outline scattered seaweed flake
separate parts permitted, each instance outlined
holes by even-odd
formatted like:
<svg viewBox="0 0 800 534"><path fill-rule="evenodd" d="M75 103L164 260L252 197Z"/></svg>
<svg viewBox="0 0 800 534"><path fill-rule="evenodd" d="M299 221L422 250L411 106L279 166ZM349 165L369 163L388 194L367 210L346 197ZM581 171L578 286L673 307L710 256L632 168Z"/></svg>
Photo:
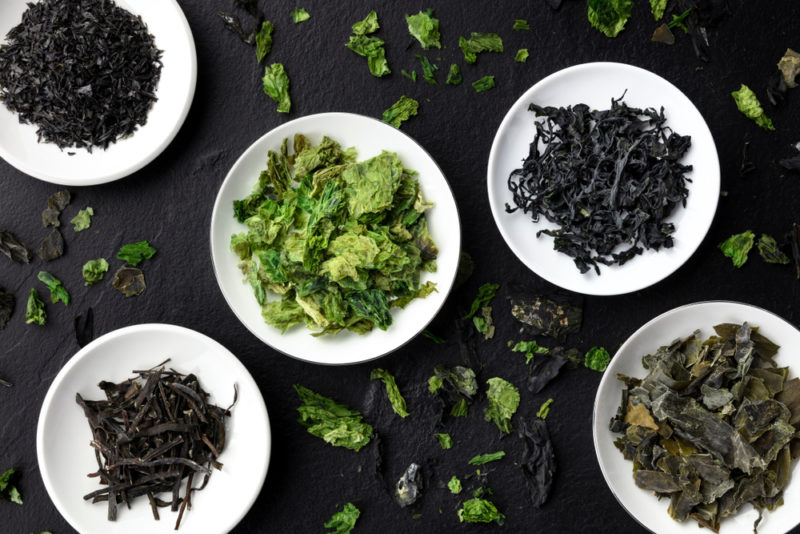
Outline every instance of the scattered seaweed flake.
<svg viewBox="0 0 800 534"><path fill-rule="evenodd" d="M84 496L85 501L108 503L108 521L116 521L120 506L145 495L159 507L170 506L172 511L180 510L174 529L179 528L183 513L191 499L191 492L205 488L213 468L223 469L218 459L226 445L225 418L230 416L231 407L224 409L208 402L209 394L202 389L195 374L184 375L174 370L165 370L164 363L153 369L132 371L138 375L118 384L102 381L97 385L105 393L106 399L95 401L86 399L76 393L76 401L84 411L92 432L91 445L95 450L99 470L89 476L98 478L103 487ZM170 501L163 501L156 496L165 492L171 494ZM203 476L202 484L194 487L193 478ZM182 498L179 492L185 479L186 488ZM158 519L157 508L153 506L154 517ZM234 389L234 405L237 396Z"/></svg>
<svg viewBox="0 0 800 534"><path fill-rule="evenodd" d="M6 35L7 44L0 48L0 98L9 110L18 114L20 122L36 124L39 142L52 142L62 149L70 147L85 148L90 152L93 146L105 148L119 139L133 134L140 125L144 125L153 102L161 70L161 55L141 18L107 0L41 0L29 4L20 23Z"/></svg>
<svg viewBox="0 0 800 534"><path fill-rule="evenodd" d="M47 207L42 213L42 222L44 227L58 227L61 225L59 217L61 213L71 201L71 195L68 190L61 190L51 195L47 201Z"/></svg>
<svg viewBox="0 0 800 534"><path fill-rule="evenodd" d="M740 167L739 175L744 176L749 173L754 171L757 169L754 163L750 159L749 154L750 142L746 141L743 145L742 152L742 161Z"/></svg>
<svg viewBox="0 0 800 534"><path fill-rule="evenodd" d="M620 99L612 99L610 110L592 111L586 104L557 108L530 104L529 109L545 120L535 120L536 133L522 167L512 171L508 179L508 187L512 194L515 207L505 206L509 214L519 209L537 224L542 216L557 228L537 230L536 236L547 235L554 238L554 249L571 257L582 274L593 268L600 275L600 265L622 265L647 249L657 250L673 247L674 224L666 220L678 205L685 205L688 193L686 173L692 167L678 162L690 147L691 137L679 135L666 126L664 110L631 108Z"/></svg>
<svg viewBox="0 0 800 534"><path fill-rule="evenodd" d="M16 300L13 294L5 292L4 288L0 287L0 329L4 329L13 314Z"/></svg>
<svg viewBox="0 0 800 534"><path fill-rule="evenodd" d="M0 252L13 261L20 263L29 263L31 258L31 253L20 241L15 235L7 231L0 231Z"/></svg>
<svg viewBox="0 0 800 534"><path fill-rule="evenodd" d="M94 338L94 333L93 308L89 306L84 314L78 314L74 320L74 329L76 341L79 347L82 348L92 341Z"/></svg>
<svg viewBox="0 0 800 534"><path fill-rule="evenodd" d="M624 384L621 403L610 425L611 431L621 435L613 444L635 465L634 480L637 486L669 500L668 514L677 521L693 520L717 533L723 519L736 513L748 502L758 509L773 510L783 503L783 491L788 483L793 451L798 445L796 427L800 421L800 380L788 380L789 368L778 368L773 359L779 347L759 333L757 327L745 324L721 324L714 327L715 335L703 341L699 331L642 357L642 365L650 372L642 379L617 375Z"/></svg>
<svg viewBox="0 0 800 534"><path fill-rule="evenodd" d="M536 417L529 422L523 419L519 428L518 434L523 443L523 451L520 462L532 502L538 509L545 503L552 488L556 467L554 450L544 418Z"/></svg>
<svg viewBox="0 0 800 534"><path fill-rule="evenodd" d="M791 245L792 255L796 270L796 278L800 281L800 225L794 223L787 237L789 240Z"/></svg>
<svg viewBox="0 0 800 534"><path fill-rule="evenodd" d="M669 45L673 45L675 42L675 37L671 30L669 26L665 23L657 27L654 32L651 39L652 41Z"/></svg>
<svg viewBox="0 0 800 534"><path fill-rule="evenodd" d="M139 268L125 266L120 268L115 274L111 285L127 297L137 296L145 291L146 286L143 272Z"/></svg>
<svg viewBox="0 0 800 534"><path fill-rule="evenodd" d="M43 261L48 262L56 259L60 257L64 254L64 243L63 236L57 228L53 228L49 235L43 240L37 252L37 254Z"/></svg>
<svg viewBox="0 0 800 534"><path fill-rule="evenodd" d="M400 507L404 508L416 502L418 498L422 496L421 492L423 485L422 475L420 466L416 463L411 463L396 484L394 496L395 500Z"/></svg>
<svg viewBox="0 0 800 534"><path fill-rule="evenodd" d="M800 172L800 142L795 145L795 149L799 152L792 157L791 157L780 160L779 163L782 167L788 170L792 170Z"/></svg>
<svg viewBox="0 0 800 534"><path fill-rule="evenodd" d="M542 296L535 296L520 294L509 298L512 316L518 321L526 325L523 329L527 334L534 336L541 335L561 339L580 330L582 322L582 307L565 302L561 302Z"/></svg>
<svg viewBox="0 0 800 534"><path fill-rule="evenodd" d="M563 347L556 347L547 355L534 359L528 379L527 383L529 391L534 394L541 392L549 383L557 377L566 364L568 360ZM575 356L578 354L577 350L572 349Z"/></svg>

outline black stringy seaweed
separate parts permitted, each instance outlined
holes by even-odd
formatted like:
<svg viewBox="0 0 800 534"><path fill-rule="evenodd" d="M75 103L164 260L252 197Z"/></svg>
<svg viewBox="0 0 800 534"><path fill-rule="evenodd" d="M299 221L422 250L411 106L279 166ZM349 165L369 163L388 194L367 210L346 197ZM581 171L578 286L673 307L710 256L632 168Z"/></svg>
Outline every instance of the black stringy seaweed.
<svg viewBox="0 0 800 534"><path fill-rule="evenodd" d="M29 4L20 23L6 35L7 43L0 46L0 98L10 111L18 113L20 122L36 124L39 141L55 143L59 148L84 147L90 151L93 146L106 148L119 138L132 135L139 125L144 125L153 102L161 70L160 52L142 20L109 0L42 0Z"/></svg>
<svg viewBox="0 0 800 534"><path fill-rule="evenodd" d="M667 127L663 107L659 112L652 108L640 109L627 106L621 98L612 100L610 110L594 111L584 104L557 108L530 104L529 110L546 119L536 121L536 134L522 168L514 170L507 180L516 207L505 206L508 213L521 209L537 223L541 215L559 228L538 231L536 236L543 234L554 237L554 249L571 256L582 274L592 267L600 274L599 265L624 264L644 250L673 247L674 224L665 220L679 203L685 206L688 193L686 173L692 167L678 163L691 145L691 136L681 136Z"/></svg>

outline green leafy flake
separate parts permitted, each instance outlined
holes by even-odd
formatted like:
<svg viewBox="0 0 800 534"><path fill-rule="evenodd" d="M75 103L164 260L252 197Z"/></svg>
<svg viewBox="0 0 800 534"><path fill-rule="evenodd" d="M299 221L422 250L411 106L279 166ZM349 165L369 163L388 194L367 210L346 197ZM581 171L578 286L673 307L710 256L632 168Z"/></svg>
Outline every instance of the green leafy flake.
<svg viewBox="0 0 800 534"><path fill-rule="evenodd" d="M452 440L451 436L447 433L434 433L435 436L439 442L442 449L444 450L448 450L452 448Z"/></svg>
<svg viewBox="0 0 800 534"><path fill-rule="evenodd" d="M421 513L416 513L411 516L413 520L421 519L423 516L423 514Z"/></svg>
<svg viewBox="0 0 800 534"><path fill-rule="evenodd" d="M31 288L27 302L25 318L27 324L36 324L42 326L46 324L46 313L43 302L39 297L35 288Z"/></svg>
<svg viewBox="0 0 800 534"><path fill-rule="evenodd" d="M411 71L410 73L404 69L401 69L401 74L405 77L409 79L413 82L416 83L417 79L417 75L416 71Z"/></svg>
<svg viewBox="0 0 800 534"><path fill-rule="evenodd" d="M89 286L102 280L109 268L108 262L103 258L97 258L99 259L90 260L83 265L82 270L82 275L85 280L85 286Z"/></svg>
<svg viewBox="0 0 800 534"><path fill-rule="evenodd" d="M487 523L496 522L500 525L503 524L505 516L499 512L496 506L491 502L485 499L478 498L474 498L464 502L461 509L458 510L457 514L460 522L479 523Z"/></svg>
<svg viewBox="0 0 800 534"><path fill-rule="evenodd" d="M136 266L145 259L149 259L153 257L157 251L146 240L143 241L127 244L121 247L116 256L117 258L122 260L133 266Z"/></svg>
<svg viewBox="0 0 800 534"><path fill-rule="evenodd" d="M762 234L757 243L758 249L761 256L767 263L782 264L789 264L791 259L782 251L780 249L775 239L768 235Z"/></svg>
<svg viewBox="0 0 800 534"><path fill-rule="evenodd" d="M326 530L326 534L350 534L354 527L360 515L360 510L350 502L346 503L341 511L335 513L324 525L325 528L330 530Z"/></svg>
<svg viewBox="0 0 800 534"><path fill-rule="evenodd" d="M602 32L608 37L616 37L623 29L632 12L633 0L587 0L588 8L588 19L592 27Z"/></svg>
<svg viewBox="0 0 800 534"><path fill-rule="evenodd" d="M51 301L52 303L63 302L66 307L69 303L69 295L62 282L50 273L45 271L39 271L37 278L46 285L50 291Z"/></svg>
<svg viewBox="0 0 800 534"><path fill-rule="evenodd" d="M522 30L530 30L530 26L527 20L523 19L515 19L513 27L513 30L519 31Z"/></svg>
<svg viewBox="0 0 800 534"><path fill-rule="evenodd" d="M396 414L403 418L407 417L409 413L407 409L406 401L400 392L394 377L384 369L377 368L372 370L370 376L370 380L380 379L384 382L385 388L393 410Z"/></svg>
<svg viewBox="0 0 800 534"><path fill-rule="evenodd" d="M430 393L436 393L443 385L443 379L438 376L431 376L428 381L428 388Z"/></svg>
<svg viewBox="0 0 800 534"><path fill-rule="evenodd" d="M554 399L550 398L542 404L539 409L537 413L537 417L544 419L549 415L550 407L554 401Z"/></svg>
<svg viewBox="0 0 800 534"><path fill-rule="evenodd" d="M294 23L296 24L310 19L310 15L305 8L299 8L291 11L290 15Z"/></svg>
<svg viewBox="0 0 800 534"><path fill-rule="evenodd" d="M450 64L448 75L446 80L446 84L451 85L458 85L462 83L463 79L460 68L456 63Z"/></svg>
<svg viewBox="0 0 800 534"><path fill-rule="evenodd" d="M378 30L379 26L376 12L373 9L363 21L358 22L353 25L353 29L354 35L350 36L350 41L344 45L357 54L367 58L369 70L375 77L381 77L390 73L390 70L385 56L384 41L376 37L368 37L368 34L372 33Z"/></svg>
<svg viewBox="0 0 800 534"><path fill-rule="evenodd" d="M529 53L528 49L524 48L518 50L515 56L515 60L516 62L525 63L529 57Z"/></svg>
<svg viewBox="0 0 800 534"><path fill-rule="evenodd" d="M94 211L92 207L87 207L84 209L79 211L76 216L72 218L70 222L74 225L74 231L79 232L89 228L91 225L91 218L94 214Z"/></svg>
<svg viewBox="0 0 800 534"><path fill-rule="evenodd" d="M427 329L424 329L421 334L432 341L437 344L442 344L446 343L446 340L438 336ZM435 376L431 379L436 378Z"/></svg>
<svg viewBox="0 0 800 534"><path fill-rule="evenodd" d="M489 90L495 87L495 77L490 75L481 78L472 83L472 87L479 93Z"/></svg>
<svg viewBox="0 0 800 534"><path fill-rule="evenodd" d="M468 463L470 465L477 466L484 465L484 464L502 459L506 453L503 451L497 451L497 452L478 455L469 460Z"/></svg>
<svg viewBox="0 0 800 534"><path fill-rule="evenodd" d="M11 468L0 474L0 494L3 494L9 501L22 505L23 503L20 493L17 488L12 482L13 475L15 474L15 470Z"/></svg>
<svg viewBox="0 0 800 534"><path fill-rule="evenodd" d="M747 86L742 84L739 90L731 93L738 108L745 116L755 121L757 125L767 130L773 130L775 129L770 118L767 117L758 99L753 91Z"/></svg>
<svg viewBox="0 0 800 534"><path fill-rule="evenodd" d="M432 47L441 48L439 28L439 20L433 17L428 13L420 11L417 15L405 15L409 33L422 45L423 49L427 50Z"/></svg>
<svg viewBox="0 0 800 534"><path fill-rule="evenodd" d="M357 35L366 35L376 32L380 27L378 20L377 14L373 9L365 18L365 19L356 23L352 27L353 33Z"/></svg>
<svg viewBox="0 0 800 534"><path fill-rule="evenodd" d="M684 21L692 11L692 8L689 8L679 15L672 15L672 20L666 25L671 29L677 27L681 29L686 33L688 33L688 29L684 22Z"/></svg>
<svg viewBox="0 0 800 534"><path fill-rule="evenodd" d="M465 61L470 64L474 64L477 59L477 54L483 52L495 52L499 53L503 52L503 45L502 38L498 35L494 33L484 33L472 32L470 38L459 37L459 45L464 55Z"/></svg>
<svg viewBox="0 0 800 534"><path fill-rule="evenodd" d="M650 4L651 12L655 20L658 21L663 17L665 10L667 6L668 0L650 0Z"/></svg>
<svg viewBox="0 0 800 534"><path fill-rule="evenodd" d="M257 61L260 63L271 50L272 44L273 44L272 33L274 29L274 25L269 21L264 21L255 39L256 41L256 47Z"/></svg>
<svg viewBox="0 0 800 534"><path fill-rule="evenodd" d="M499 284L489 283L485 283L479 288L477 297L473 301L469 312L461 320L466 320L472 317L482 308L488 305L495 296L497 291L499 288Z"/></svg>
<svg viewBox="0 0 800 534"><path fill-rule="evenodd" d="M302 404L298 408L300 424L307 428L309 433L322 439L331 445L343 447L356 451L367 445L371 439L372 427L363 421L360 413L302 386L293 385Z"/></svg>
<svg viewBox="0 0 800 534"><path fill-rule="evenodd" d="M605 348L594 346L586 354L584 364L587 368L600 372L604 372L611 360L611 356Z"/></svg>
<svg viewBox="0 0 800 534"><path fill-rule="evenodd" d="M404 95L388 109L384 112L381 120L386 123L390 124L396 128L400 128L401 124L409 118L418 114L419 103L415 100Z"/></svg>
<svg viewBox="0 0 800 534"><path fill-rule="evenodd" d="M290 81L282 63L275 63L265 68L265 73L262 79L264 92L273 100L278 103L277 111L281 113L289 113L291 108L291 101L289 93L289 89Z"/></svg>
<svg viewBox="0 0 800 534"><path fill-rule="evenodd" d="M484 416L486 421L494 422L501 431L507 434L512 431L511 419L519 406L520 396L518 389L514 385L501 378L495 377L487 380L489 387L486 393L488 405L485 411Z"/></svg>
<svg viewBox="0 0 800 534"><path fill-rule="evenodd" d="M424 79L431 84L438 85L435 76L435 72L439 69L437 65L431 63L428 58L420 54L414 54L420 60Z"/></svg>
<svg viewBox="0 0 800 534"><path fill-rule="evenodd" d="M452 494L460 494L462 490L462 484L458 477L454 475L447 484L448 488Z"/></svg>
<svg viewBox="0 0 800 534"><path fill-rule="evenodd" d="M717 246L723 253L727 257L731 259L734 266L739 268L747 261L749 252L753 246L755 235L749 230L739 234L733 235Z"/></svg>
<svg viewBox="0 0 800 534"><path fill-rule="evenodd" d="M534 358L534 354L547 354L551 351L548 348L539 346L537 342L533 340L529 341L520 341L515 344L513 341L508 341L507 345L511 348L512 352L517 352L524 353L526 358L526 363L530 364Z"/></svg>
<svg viewBox="0 0 800 534"><path fill-rule="evenodd" d="M469 406L466 399L460 398L453 406L449 414L454 417L467 417L468 413L468 408Z"/></svg>

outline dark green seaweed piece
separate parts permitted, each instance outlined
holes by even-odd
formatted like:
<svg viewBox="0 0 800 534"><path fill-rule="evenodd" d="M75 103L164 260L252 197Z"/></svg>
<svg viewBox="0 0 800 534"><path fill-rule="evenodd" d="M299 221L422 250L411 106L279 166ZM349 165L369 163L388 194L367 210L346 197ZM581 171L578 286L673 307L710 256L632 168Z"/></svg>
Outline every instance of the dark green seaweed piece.
<svg viewBox="0 0 800 534"><path fill-rule="evenodd" d="M540 407L536 414L538 418L546 419L549 414L551 406L555 399L552 398L548 398Z"/></svg>
<svg viewBox="0 0 800 534"><path fill-rule="evenodd" d="M556 467L554 449L549 434L545 420L537 417L529 422L523 419L518 430L518 435L523 443L523 452L519 464L525 477L531 500L538 509L545 503L552 488Z"/></svg>
<svg viewBox="0 0 800 534"><path fill-rule="evenodd" d="M450 66L446 80L446 84L451 85L458 85L462 83L463 79L459 65L453 62Z"/></svg>
<svg viewBox="0 0 800 534"><path fill-rule="evenodd" d="M418 114L419 103L415 100L404 95L395 103L391 107L384 111L381 119L382 121L395 127L395 128L399 128L403 122Z"/></svg>
<svg viewBox="0 0 800 534"><path fill-rule="evenodd" d="M411 463L396 484L394 495L395 500L400 507L404 508L416 502L418 498L422 496L423 480L420 466L415 463Z"/></svg>
<svg viewBox="0 0 800 534"><path fill-rule="evenodd" d="M481 523L488 523L495 522L499 525L503 524L505 517L497 508L493 503L485 499L479 498L473 498L463 502L462 506L457 513L460 522Z"/></svg>
<svg viewBox="0 0 800 534"><path fill-rule="evenodd" d="M508 434L512 431L511 419L515 413L520 403L520 397L518 389L511 383L499 377L495 377L487 380L488 387L486 394L488 405L485 410L484 417L486 421L494 422L501 431Z"/></svg>
<svg viewBox="0 0 800 534"><path fill-rule="evenodd" d="M61 190L50 196L47 201L47 207L42 213L42 221L44 227L57 227L61 225L59 217L61 213L69 203L72 198L68 190Z"/></svg>
<svg viewBox="0 0 800 534"><path fill-rule="evenodd" d="M481 78L477 80L471 84L475 91L479 93L489 90L495 87L495 77L490 75Z"/></svg>
<svg viewBox="0 0 800 534"><path fill-rule="evenodd" d="M4 254L10 259L18 263L29 263L31 258L31 253L19 240L15 235L7 231L0 231L0 253Z"/></svg>
<svg viewBox="0 0 800 534"><path fill-rule="evenodd" d="M776 241L773 237L765 234L762 234L758 240L757 245L760 255L767 263L786 264L790 264L790 259L784 252L780 250Z"/></svg>
<svg viewBox="0 0 800 534"><path fill-rule="evenodd" d="M727 257L731 259L734 266L739 268L748 260L748 254L754 243L754 233L748 230L740 234L733 235L717 246L723 253Z"/></svg>
<svg viewBox="0 0 800 534"><path fill-rule="evenodd" d="M496 461L502 459L506 455L505 451L498 451L494 453L487 453L478 455L470 459L468 462L469 465L478 466L483 465L490 462Z"/></svg>
<svg viewBox="0 0 800 534"><path fill-rule="evenodd" d="M44 305L35 288L31 288L26 305L26 316L25 314L26 324L38 324L36 325L44 326L46 322L46 313Z"/></svg>
<svg viewBox="0 0 800 534"><path fill-rule="evenodd" d="M137 266L142 260L151 258L158 252L146 240L143 241L127 244L121 247L117 254L117 258L122 260L133 266Z"/></svg>
<svg viewBox="0 0 800 534"><path fill-rule="evenodd" d="M45 271L40 271L38 274L38 279L44 283L49 288L52 303L63 302L65 306L69 305L69 295L62 283L62 282L50 273Z"/></svg>
<svg viewBox="0 0 800 534"><path fill-rule="evenodd" d="M362 420L362 414L302 386L293 385L301 402L297 409L300 416L299 422L307 429L309 433L322 439L333 446L339 446L358 451L369 443L372 433L372 427Z"/></svg>
<svg viewBox="0 0 800 534"><path fill-rule="evenodd" d="M536 133L522 167L513 171L508 178L508 187L513 196L514 207L505 206L509 214L519 209L537 224L542 216L557 227L537 231L536 236L547 235L554 238L554 249L572 258L581 274L593 269L600 274L599 264L622 265L647 249L672 248L675 226L666 220L677 206L684 205L688 195L687 178L683 175L692 168L679 162L691 145L691 137L679 135L667 127L664 110L631 108L620 99L612 99L610 109L594 111L584 104L558 108L531 104L528 109L544 119L535 121Z"/></svg>
<svg viewBox="0 0 800 534"><path fill-rule="evenodd" d="M586 367L599 372L604 372L610 362L611 356L604 347L592 347L586 354L584 364Z"/></svg>
<svg viewBox="0 0 800 534"><path fill-rule="evenodd" d="M590 23L594 28L603 33L608 37L616 37L623 29L632 12L633 0L587 0L588 8L588 12L587 16Z"/></svg>
<svg viewBox="0 0 800 534"><path fill-rule="evenodd" d="M376 12L372 10L365 19L356 23L352 27L354 34L350 36L349 42L344 45L359 55L367 58L369 70L373 76L381 77L390 73L391 71L385 56L384 41L380 38L367 35L376 32L380 27L378 21Z"/></svg>
<svg viewBox="0 0 800 534"><path fill-rule="evenodd" d="M16 300L13 294L8 293L0 286L0 329L4 329L13 314Z"/></svg>
<svg viewBox="0 0 800 534"><path fill-rule="evenodd" d="M469 312L461 320L466 320L472 317L482 308L488 305L494 297L499 288L499 284L489 283L485 283L479 288L477 296L472 303Z"/></svg>
<svg viewBox="0 0 800 534"><path fill-rule="evenodd" d="M331 530L326 530L327 534L350 534L356 523L360 515L360 510L350 502L346 503L341 511L335 513L323 526L327 529L333 529Z"/></svg>
<svg viewBox="0 0 800 534"><path fill-rule="evenodd" d="M520 295L509 298L512 316L518 321L528 326L525 331L532 336L544 335L556 338L561 338L579 331L582 323L582 308L565 302L560 302L541 296Z"/></svg>
<svg viewBox="0 0 800 534"><path fill-rule="evenodd" d="M395 380L394 376L384 369L376 368L371 371L370 376L370 380L374 380L379 379L383 381L386 389L387 394L393 410L396 414L403 418L407 417L409 413L407 409L406 401L400 392Z"/></svg>
<svg viewBox="0 0 800 534"><path fill-rule="evenodd" d="M431 84L438 85L435 74L438 69L437 65L431 63L427 57L420 54L415 54L415 57L420 61L424 79Z"/></svg>
<svg viewBox="0 0 800 534"><path fill-rule="evenodd" d="M145 292L146 286L143 272L139 268L125 266L120 268L115 274L111 285L127 297L137 296Z"/></svg>
<svg viewBox="0 0 800 534"><path fill-rule="evenodd" d="M44 261L48 262L56 259L62 256L64 252L64 242L63 237L58 229L54 228L51 232L42 242L36 254Z"/></svg>
<svg viewBox="0 0 800 534"><path fill-rule="evenodd" d="M15 469L11 468L0 474L0 495L12 502L18 504L23 504L20 492L12 482L15 477Z"/></svg>
<svg viewBox="0 0 800 534"><path fill-rule="evenodd" d="M260 63L267 54L271 51L272 43L273 43L272 36L274 25L269 21L263 21L261 28L255 38L257 61Z"/></svg>
<svg viewBox="0 0 800 534"><path fill-rule="evenodd" d="M459 37L459 46L463 52L465 61L470 64L476 63L478 53L485 52L495 52L499 53L503 52L503 42L501 37L494 33L488 33L472 32L470 38Z"/></svg>
<svg viewBox="0 0 800 534"><path fill-rule="evenodd" d="M527 382L529 391L534 394L541 392L560 372L568 360L567 353L573 353L577 356L577 350L565 351L563 347L555 347L547 356L535 358L531 367L530 374Z"/></svg>
<svg viewBox="0 0 800 534"><path fill-rule="evenodd" d="M443 410L448 410L449 414L455 417L466 416L468 408L478 391L478 385L474 371L468 367L458 366L449 369L439 365L434 368L434 374L429 380L429 392L438 395L442 402Z"/></svg>

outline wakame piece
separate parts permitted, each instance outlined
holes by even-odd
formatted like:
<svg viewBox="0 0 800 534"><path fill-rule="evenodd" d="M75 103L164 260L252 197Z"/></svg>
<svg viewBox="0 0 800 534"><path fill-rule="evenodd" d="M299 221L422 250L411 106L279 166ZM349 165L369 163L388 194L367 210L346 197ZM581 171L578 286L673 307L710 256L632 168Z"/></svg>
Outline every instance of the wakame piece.
<svg viewBox="0 0 800 534"><path fill-rule="evenodd" d="M20 23L6 35L7 44L0 48L0 98L9 110L18 114L20 122L36 124L39 141L52 142L60 148L74 147L91 149L95 146L106 148L120 138L132 135L140 125L144 125L153 102L161 70L160 52L142 19L118 6L111 0L41 0L29 4Z"/></svg>
<svg viewBox="0 0 800 534"><path fill-rule="evenodd" d="M76 401L84 411L92 432L91 445L95 450L99 470L89 475L97 478L103 487L84 496L85 500L108 503L108 521L117 520L119 506L146 495L150 502L155 519L159 519L157 507L169 506L178 513L175 529L179 528L184 511L191 508L191 493L204 488L209 481L211 467L221 470L222 466L218 459L226 445L226 419L237 399L236 388L232 405L225 409L208 403L208 393L202 389L196 376L165 369L167 361L149 370L133 371L137 376L117 384L105 381L99 382L98 387L105 393L106 399L93 401L76 394ZM160 493L170 493L170 500L166 501L157 498ZM185 491L180 489L186 479Z"/></svg>
<svg viewBox="0 0 800 534"><path fill-rule="evenodd" d="M0 252L13 261L20 263L29 263L31 258L31 253L19 240L15 235L7 231L0 231Z"/></svg>
<svg viewBox="0 0 800 534"><path fill-rule="evenodd" d="M511 172L507 185L513 196L514 208L506 204L508 214L520 209L537 224L542 216L558 227L536 231L537 238L544 234L554 238L554 249L571 257L582 274L593 268L600 275L599 265L622 265L647 249L658 250L673 247L674 224L666 220L678 205L684 205L688 194L686 172L692 168L679 162L691 145L690 136L681 136L667 127L664 110L631 108L620 99L612 99L610 109L593 111L585 104L556 108L530 104L529 109L545 119L535 121L536 133L522 167Z"/></svg>

